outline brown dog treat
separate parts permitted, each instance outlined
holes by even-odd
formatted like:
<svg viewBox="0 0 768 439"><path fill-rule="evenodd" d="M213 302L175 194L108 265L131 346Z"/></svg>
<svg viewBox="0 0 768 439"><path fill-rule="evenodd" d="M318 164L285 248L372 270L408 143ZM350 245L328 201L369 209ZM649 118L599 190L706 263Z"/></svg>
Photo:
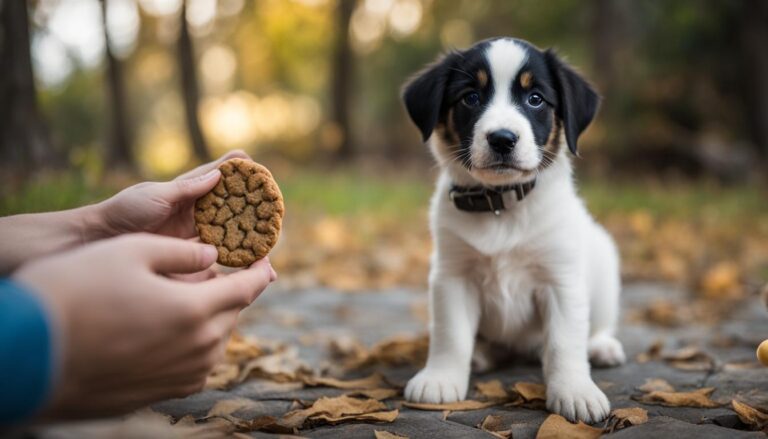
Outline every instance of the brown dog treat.
<svg viewBox="0 0 768 439"><path fill-rule="evenodd" d="M284 207L282 195L269 170L260 164L248 160L233 158L219 165L222 176L216 186L208 193L196 201L194 218L198 232L202 242L216 246L218 253L218 264L234 267L247 266L267 255L277 242L280 233Z"/></svg>

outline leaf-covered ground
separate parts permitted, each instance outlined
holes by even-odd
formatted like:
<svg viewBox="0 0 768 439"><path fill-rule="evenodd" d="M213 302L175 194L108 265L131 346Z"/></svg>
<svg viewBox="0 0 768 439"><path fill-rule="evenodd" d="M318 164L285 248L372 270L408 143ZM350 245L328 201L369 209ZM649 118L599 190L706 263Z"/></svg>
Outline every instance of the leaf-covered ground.
<svg viewBox="0 0 768 439"><path fill-rule="evenodd" d="M768 311L754 298L731 308L718 319L692 322L680 327L661 326L634 313L662 297L684 311L691 306L683 292L660 284L635 284L625 287L624 305L628 312L620 334L631 361L623 367L593 370L594 379L611 399L613 412L608 420L594 425L572 424L545 411L540 366L532 359L516 359L489 373L473 375L469 401L441 406L405 403L401 389L425 359L425 296L405 289L349 294L320 289L297 291L271 290L242 315L238 334L228 343L226 359L209 379L208 389L188 398L166 401L120 420L94 424L49 428L43 436L102 437L106 434L121 434L125 437L217 437L224 436L253 437L292 436L326 438L372 438L421 437L470 438L597 437L603 433L623 437L763 437L768 419L768 370L755 362L754 349L768 334Z"/></svg>

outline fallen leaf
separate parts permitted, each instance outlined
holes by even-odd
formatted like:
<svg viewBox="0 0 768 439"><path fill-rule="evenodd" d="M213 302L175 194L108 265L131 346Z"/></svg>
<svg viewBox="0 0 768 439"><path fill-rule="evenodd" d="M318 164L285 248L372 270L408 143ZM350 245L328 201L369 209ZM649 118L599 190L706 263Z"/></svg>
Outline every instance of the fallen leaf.
<svg viewBox="0 0 768 439"><path fill-rule="evenodd" d="M381 388L387 384L383 376L378 372L364 378L349 380L345 380L329 377L316 377L312 375L301 375L300 378L306 385L313 386L323 386L341 389L374 389Z"/></svg>
<svg viewBox="0 0 768 439"><path fill-rule="evenodd" d="M382 422L392 422L398 416L398 410L387 410L386 405L374 399L357 399L345 395L333 398L323 397L315 401L310 407L290 412L283 416L282 423L287 426L300 429L305 424L325 423L334 424L352 420Z"/></svg>
<svg viewBox="0 0 768 439"><path fill-rule="evenodd" d="M389 366L420 365L425 362L428 349L428 335L418 336L395 336L376 343L370 350L366 350L362 345L355 341L345 340L341 342L331 342L330 350L336 358L342 361L343 368L351 371L376 364Z"/></svg>
<svg viewBox="0 0 768 439"><path fill-rule="evenodd" d="M658 391L669 392L674 392L674 387L669 384L666 380L655 378L647 378L644 384L637 389L647 393L648 392Z"/></svg>
<svg viewBox="0 0 768 439"><path fill-rule="evenodd" d="M634 407L630 408L626 408L616 409L612 411L609 418L606 423L606 432L610 433L632 426L643 424L648 421L648 415L647 410L639 407Z"/></svg>
<svg viewBox="0 0 768 439"><path fill-rule="evenodd" d="M591 439L600 437L603 431L603 429L592 427L580 421L578 424L572 424L563 417L555 414L550 414L546 419L537 432L536 439Z"/></svg>
<svg viewBox="0 0 768 439"><path fill-rule="evenodd" d="M233 383L236 382L240 372L240 366L236 364L220 363L215 365L211 372L206 379L205 389L224 389L228 387Z"/></svg>
<svg viewBox="0 0 768 439"><path fill-rule="evenodd" d="M252 408L258 406L258 403L250 399L244 398L235 398L237 399L218 400L206 415L206 418L211 417L223 417L228 416L239 410Z"/></svg>
<svg viewBox="0 0 768 439"><path fill-rule="evenodd" d="M739 361L726 363L723 367L723 371L736 371L752 369L756 369L762 367L760 363L756 361L752 360L745 360Z"/></svg>
<svg viewBox="0 0 768 439"><path fill-rule="evenodd" d="M740 420L744 423L748 425L754 430L759 430L768 433L768 413L762 411L736 400L731 401L733 409L737 414Z"/></svg>
<svg viewBox="0 0 768 439"><path fill-rule="evenodd" d="M478 382L476 385L478 391L480 395L488 399L493 399L497 400L502 399L507 399L509 396L501 381L497 380L492 380L485 382Z"/></svg>
<svg viewBox="0 0 768 439"><path fill-rule="evenodd" d="M252 338L247 338L243 336L238 332L234 332L227 342L225 352L227 362L235 364L255 358L256 358L264 354L263 350L256 339Z"/></svg>
<svg viewBox="0 0 768 439"><path fill-rule="evenodd" d="M701 371L712 370L715 365L714 359L708 354L693 346L688 346L672 352L662 354L661 358L673 367L684 370L695 371Z"/></svg>
<svg viewBox="0 0 768 439"><path fill-rule="evenodd" d="M403 406L419 410L436 411L461 411L476 410L485 408L500 404L500 401L488 401L466 400L449 403L438 404L426 403L420 403L404 402Z"/></svg>
<svg viewBox="0 0 768 439"><path fill-rule="evenodd" d="M386 431L374 430L375 438L376 439L410 439L406 436L403 436L393 433Z"/></svg>
<svg viewBox="0 0 768 439"><path fill-rule="evenodd" d="M517 382L513 387L514 391L518 393L526 402L532 402L538 400L542 401L546 401L546 385L538 383L522 382Z"/></svg>
<svg viewBox="0 0 768 439"><path fill-rule="evenodd" d="M647 404L654 404L672 407L695 407L710 408L722 406L721 404L714 401L708 397L716 390L712 387L699 389L689 392L677 392L653 391L636 398L637 401Z"/></svg>
<svg viewBox="0 0 768 439"><path fill-rule="evenodd" d="M506 426L501 416L495 415L487 415L477 427L489 433L495 437L501 439L512 439L512 430Z"/></svg>
<svg viewBox="0 0 768 439"><path fill-rule="evenodd" d="M726 298L739 298L743 296L743 288L740 281L741 275L741 269L739 265L730 261L725 262L721 262L710 268L703 276L701 282L701 286L704 297L715 299Z"/></svg>
<svg viewBox="0 0 768 439"><path fill-rule="evenodd" d="M306 364L298 359L298 349L294 346L286 346L273 353L256 358L247 362L242 368L240 374L237 379L239 383L251 377L255 377L264 378L279 382L285 382L300 381L300 376L305 375L309 375L313 372Z"/></svg>
<svg viewBox="0 0 768 439"><path fill-rule="evenodd" d="M353 397L357 396L361 396L381 401L391 398L399 394L401 392L397 389L387 388L380 388L376 389L368 389L358 390L348 394L348 395Z"/></svg>
<svg viewBox="0 0 768 439"><path fill-rule="evenodd" d="M639 363L645 363L649 361L658 359L660 355L663 348L664 343L661 339L657 339L646 351L637 355L636 360Z"/></svg>

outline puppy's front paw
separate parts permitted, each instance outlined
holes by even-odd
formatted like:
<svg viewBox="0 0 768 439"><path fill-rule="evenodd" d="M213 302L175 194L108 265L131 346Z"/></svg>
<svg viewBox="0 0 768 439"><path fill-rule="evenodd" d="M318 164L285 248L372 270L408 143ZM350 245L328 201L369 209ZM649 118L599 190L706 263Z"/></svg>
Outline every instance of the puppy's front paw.
<svg viewBox="0 0 768 439"><path fill-rule="evenodd" d="M463 400L466 396L468 388L469 372L457 371L448 369L440 370L426 368L423 369L409 381L404 392L406 399L413 402L426 403L449 403Z"/></svg>
<svg viewBox="0 0 768 439"><path fill-rule="evenodd" d="M595 366L600 367L613 367L625 363L626 357L621 342L612 336L605 334L594 335L589 341L588 348L590 362Z"/></svg>
<svg viewBox="0 0 768 439"><path fill-rule="evenodd" d="M607 417L610 410L610 404L606 396L589 377L583 378L569 377L565 376L550 380L547 386L547 409L564 417L573 422L580 421L591 423L601 421Z"/></svg>

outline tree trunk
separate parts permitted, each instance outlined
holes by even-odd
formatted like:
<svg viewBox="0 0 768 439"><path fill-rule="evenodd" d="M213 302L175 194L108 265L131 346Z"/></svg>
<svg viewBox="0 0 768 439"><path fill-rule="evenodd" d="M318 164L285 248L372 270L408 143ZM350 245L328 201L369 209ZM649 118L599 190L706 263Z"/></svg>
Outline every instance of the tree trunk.
<svg viewBox="0 0 768 439"><path fill-rule="evenodd" d="M201 161L206 162L212 159L200 125L198 114L200 96L197 78L193 45L189 30L189 26L186 17L187 1L183 0L178 44L179 66L186 122L195 157Z"/></svg>
<svg viewBox="0 0 768 439"><path fill-rule="evenodd" d="M52 146L47 127L43 120L38 107L36 91L31 59L28 10L26 1L0 1L0 27L0 75L0 167L16 171L27 171L54 166L61 165L61 157Z"/></svg>
<svg viewBox="0 0 768 439"><path fill-rule="evenodd" d="M106 160L106 166L110 168L122 168L131 170L135 169L135 165L132 147L132 135L128 118L127 105L123 75L122 63L114 54L111 49L109 33L107 28L108 0L102 0L102 13L105 43L105 53L107 61L107 81L106 81L108 100L107 106L110 110L110 124L108 134Z"/></svg>
<svg viewBox="0 0 768 439"><path fill-rule="evenodd" d="M768 161L768 81L768 52L765 47L768 40L768 2L761 0L745 0L741 5L742 9L741 42L742 76L743 96L747 107L746 111L747 121L752 141L764 161Z"/></svg>
<svg viewBox="0 0 768 439"><path fill-rule="evenodd" d="M594 0L592 6L592 36L593 68L600 88L601 94L610 95L616 86L617 77L616 72L618 51L623 42L622 15L618 8L616 0Z"/></svg>
<svg viewBox="0 0 768 439"><path fill-rule="evenodd" d="M354 143L351 134L349 115L350 90L352 89L353 59L349 39L349 29L351 18L355 5L355 0L338 0L336 34L334 46L332 69L332 93L331 97L332 107L332 120L340 134L340 143L336 152L336 157L343 160L351 158L354 153L353 148Z"/></svg>

